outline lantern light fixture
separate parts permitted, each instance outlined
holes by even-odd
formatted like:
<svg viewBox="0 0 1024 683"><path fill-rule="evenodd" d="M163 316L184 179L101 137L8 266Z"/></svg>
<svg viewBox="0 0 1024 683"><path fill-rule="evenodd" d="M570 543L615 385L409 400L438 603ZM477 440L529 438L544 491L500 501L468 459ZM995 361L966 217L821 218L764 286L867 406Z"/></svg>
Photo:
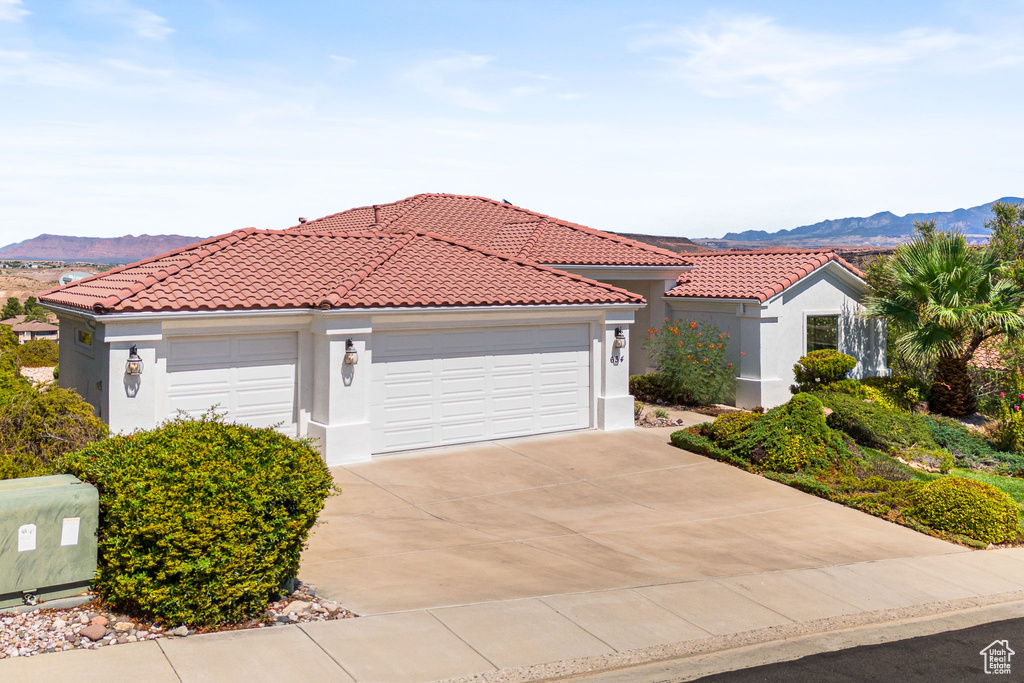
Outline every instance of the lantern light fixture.
<svg viewBox="0 0 1024 683"><path fill-rule="evenodd" d="M352 339L351 338L346 341L344 360L345 365L356 365L358 362L358 354Z"/></svg>
<svg viewBox="0 0 1024 683"><path fill-rule="evenodd" d="M127 376L140 376L143 371L144 364L137 351L137 346L133 345L130 349L125 371Z"/></svg>
<svg viewBox="0 0 1024 683"><path fill-rule="evenodd" d="M624 331L621 327L616 327L615 330L613 347L617 349L625 348L626 344L626 339Z"/></svg>

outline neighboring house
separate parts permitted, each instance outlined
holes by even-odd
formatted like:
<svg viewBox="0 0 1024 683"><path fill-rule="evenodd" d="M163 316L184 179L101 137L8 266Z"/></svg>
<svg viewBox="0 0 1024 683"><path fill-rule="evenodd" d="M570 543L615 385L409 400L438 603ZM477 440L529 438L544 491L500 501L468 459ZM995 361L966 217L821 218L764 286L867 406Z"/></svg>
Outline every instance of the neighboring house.
<svg viewBox="0 0 1024 683"><path fill-rule="evenodd" d="M859 317L860 302L868 290L862 273L831 250L796 250L776 249L763 251L713 252L686 256L695 266L665 295L674 320L698 320L710 322L729 335L728 360L739 368L736 386L735 404L742 407L773 407L790 399L789 387L794 381L792 367L808 351L834 347L859 359L851 375L856 378L887 374L884 324Z"/></svg>
<svg viewBox="0 0 1024 683"><path fill-rule="evenodd" d="M61 275L58 281L59 285L65 285L91 276L95 273L80 271L70 271Z"/></svg>
<svg viewBox="0 0 1024 683"><path fill-rule="evenodd" d="M641 344L649 327L659 327L664 318L709 320L732 335L731 352L740 371L737 404L770 406L787 401L792 365L808 348L834 345L860 358L858 374L884 373L884 335L854 316L866 286L856 269L829 252L680 254L485 198L427 193L391 204L361 207L279 231L242 230L59 287L40 296L40 302L58 315L62 331L60 384L79 390L116 432L151 427L183 410L195 414L217 404L233 419L318 438L328 464L337 464L402 450L582 428L615 429L633 425L627 375L647 371L651 364ZM133 347L144 364L142 375L128 375L125 364Z"/></svg>
<svg viewBox="0 0 1024 683"><path fill-rule="evenodd" d="M625 349L616 344L617 329L624 335L644 298L622 289L420 231L323 233L246 230L227 234L175 252L74 282L41 295L40 302L58 315L62 331L60 383L81 393L115 432L152 427L182 410L195 415L217 405L233 419L259 426L275 425L286 433L316 437L329 465L362 460L379 453L583 428L620 429L634 424ZM142 362L141 374L130 374L126 364L134 352Z"/></svg>
<svg viewBox="0 0 1024 683"><path fill-rule="evenodd" d="M52 323L34 320L26 321L26 316L20 315L8 319L0 320L0 324L10 326L18 338L19 343L23 343L40 339L45 339L54 341L58 341L59 337L59 326Z"/></svg>

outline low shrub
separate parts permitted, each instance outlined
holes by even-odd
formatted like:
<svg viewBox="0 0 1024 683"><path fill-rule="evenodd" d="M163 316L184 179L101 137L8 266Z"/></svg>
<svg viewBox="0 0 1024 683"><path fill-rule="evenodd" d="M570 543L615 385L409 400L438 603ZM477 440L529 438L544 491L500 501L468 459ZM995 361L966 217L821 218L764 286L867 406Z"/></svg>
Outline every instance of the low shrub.
<svg viewBox="0 0 1024 683"><path fill-rule="evenodd" d="M24 343L15 350L23 367L48 367L57 366L59 359L59 346L55 341L41 339Z"/></svg>
<svg viewBox="0 0 1024 683"><path fill-rule="evenodd" d="M31 390L31 382L20 373L21 366L16 354L9 352L0 353L0 405L10 402L15 395Z"/></svg>
<svg viewBox="0 0 1024 683"><path fill-rule="evenodd" d="M634 421L640 420L641 417L646 404L638 400L634 400Z"/></svg>
<svg viewBox="0 0 1024 683"><path fill-rule="evenodd" d="M753 427L737 438L733 453L747 457L757 469L781 472L793 472L803 469L815 461L839 459L849 455L841 439L827 426L821 400L810 394L798 394L785 404L771 409L753 423Z"/></svg>
<svg viewBox="0 0 1024 683"><path fill-rule="evenodd" d="M797 384L790 388L793 393L812 391L842 379L856 366L857 360L851 356L832 349L825 349L811 352L799 359L793 370Z"/></svg>
<svg viewBox="0 0 1024 683"><path fill-rule="evenodd" d="M940 416L924 415L924 420L936 442L954 455L958 463L971 467L989 467L1014 475L1024 473L1024 456L1014 452L1001 451L980 433L975 432L953 419Z"/></svg>
<svg viewBox="0 0 1024 683"><path fill-rule="evenodd" d="M671 396L665 384L664 378L659 373L650 373L641 375L633 375L629 377L629 392L636 400L648 403L677 403L678 397Z"/></svg>
<svg viewBox="0 0 1024 683"><path fill-rule="evenodd" d="M81 448L107 435L107 426L94 415L93 407L73 391L52 386L40 390L28 386L12 391L0 405L0 479L8 479L57 473L61 456Z"/></svg>
<svg viewBox="0 0 1024 683"><path fill-rule="evenodd" d="M723 402L733 389L735 375L732 364L726 362L726 358L729 335L723 333L715 326L708 323L678 321L674 323L667 319L661 328L651 328L644 346L650 353L667 394L673 401L708 405Z"/></svg>
<svg viewBox="0 0 1024 683"><path fill-rule="evenodd" d="M1015 540L1021 535L1020 508L1007 494L988 484L958 477L945 477L926 484L917 492L914 505L907 512L931 528L955 534L961 534L985 543L1003 543Z"/></svg>
<svg viewBox="0 0 1024 683"><path fill-rule="evenodd" d="M1012 394L1008 395L1004 393L999 394L1000 400L997 410L998 427L995 434L995 440L1000 449L1024 454L1024 398L1024 376L1016 369L1010 376L1008 381Z"/></svg>
<svg viewBox="0 0 1024 683"><path fill-rule="evenodd" d="M759 414L743 412L734 412L720 415L712 422L705 425L702 431L717 445L723 448L730 449L734 448L740 438L753 428L761 417Z"/></svg>
<svg viewBox="0 0 1024 683"><path fill-rule="evenodd" d="M927 399L927 385L922 382L911 377L869 377L861 379L859 383L870 391L866 397L879 403L892 410L907 413L912 411L914 404Z"/></svg>
<svg viewBox="0 0 1024 683"><path fill-rule="evenodd" d="M932 471L937 471L943 474L948 474L953 468L955 464L954 456L949 452L941 448L935 449L915 445L901 450L894 449L891 453L894 457L899 457L908 462L917 463Z"/></svg>
<svg viewBox="0 0 1024 683"><path fill-rule="evenodd" d="M275 431L224 423L219 415L208 414L198 419L177 418L153 430L108 438L65 457L64 470L97 486L100 496L99 567L94 585L110 605L166 623L205 626L237 622L260 614L283 581L296 575L302 548L332 486L331 476L320 457L307 442L291 439Z"/></svg>
<svg viewBox="0 0 1024 683"><path fill-rule="evenodd" d="M699 428L690 428L671 433L670 442L678 448L694 453L735 465L744 469L748 469L748 463L727 450L716 445L707 437L701 434Z"/></svg>
<svg viewBox="0 0 1024 683"><path fill-rule="evenodd" d="M859 444L885 451L920 446L927 448L937 449L938 445L934 440L922 415L913 414L903 414L892 411L877 403L864 401L850 395L831 392L815 392L815 396L819 397L824 405L834 411L827 417L827 424L831 427L847 434Z"/></svg>

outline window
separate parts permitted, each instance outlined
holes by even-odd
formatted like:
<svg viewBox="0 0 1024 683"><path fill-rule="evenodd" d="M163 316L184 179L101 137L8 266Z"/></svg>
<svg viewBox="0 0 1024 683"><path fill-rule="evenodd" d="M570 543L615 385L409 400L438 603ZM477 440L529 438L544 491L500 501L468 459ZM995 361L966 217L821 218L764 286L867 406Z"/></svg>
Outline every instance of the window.
<svg viewBox="0 0 1024 683"><path fill-rule="evenodd" d="M807 317L807 352L825 349L831 349L838 350L838 315Z"/></svg>
<svg viewBox="0 0 1024 683"><path fill-rule="evenodd" d="M83 330L77 330L77 341L81 344L87 346L91 346L92 342L92 335L90 332Z"/></svg>

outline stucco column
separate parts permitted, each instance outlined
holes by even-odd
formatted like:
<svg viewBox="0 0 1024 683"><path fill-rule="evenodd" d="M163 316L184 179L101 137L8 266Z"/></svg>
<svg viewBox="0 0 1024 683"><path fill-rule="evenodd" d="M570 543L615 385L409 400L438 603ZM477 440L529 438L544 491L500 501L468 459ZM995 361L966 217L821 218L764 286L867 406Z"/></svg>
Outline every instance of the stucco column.
<svg viewBox="0 0 1024 683"><path fill-rule="evenodd" d="M105 346L109 349L106 377L97 389L105 399L106 413L103 417L112 432L119 433L130 432L136 429L150 429L170 416L162 414L165 392L162 324L158 322L124 324L107 324L102 327L103 338L97 353ZM142 374L137 376L127 376L126 366L132 346L136 348L137 353L143 362Z"/></svg>
<svg viewBox="0 0 1024 683"><path fill-rule="evenodd" d="M633 311L608 311L605 316L603 324L599 325L599 336L596 357L593 362L599 366L599 385L596 392L597 427L602 430L628 429L634 427L633 412L633 397L629 395L629 363L630 343L624 348L615 348L615 329L620 327L628 339L628 329L634 318Z"/></svg>
<svg viewBox="0 0 1024 683"><path fill-rule="evenodd" d="M370 408L372 336L369 318L316 318L312 324L313 350L313 402L310 419L307 425L307 436L314 438L328 467L371 459L371 419ZM350 339L359 358L354 365L345 363L346 346Z"/></svg>

